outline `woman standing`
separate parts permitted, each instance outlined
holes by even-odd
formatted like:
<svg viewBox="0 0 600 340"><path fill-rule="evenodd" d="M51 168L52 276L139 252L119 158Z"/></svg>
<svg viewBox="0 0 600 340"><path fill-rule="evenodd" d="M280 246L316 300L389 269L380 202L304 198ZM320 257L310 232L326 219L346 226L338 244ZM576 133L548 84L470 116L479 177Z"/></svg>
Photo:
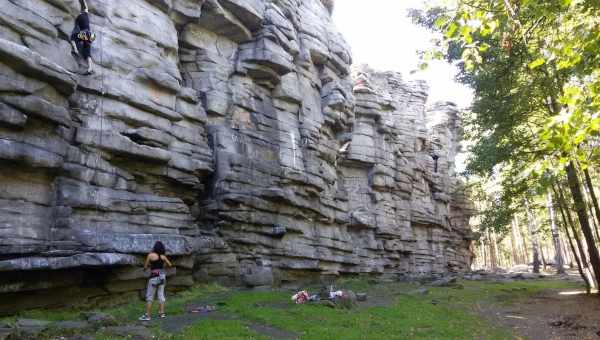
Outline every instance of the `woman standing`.
<svg viewBox="0 0 600 340"><path fill-rule="evenodd" d="M159 317L163 318L166 316L164 310L166 300L164 291L165 289L166 281L165 264L171 268L172 264L164 253L166 253L164 244L160 241L157 241L154 246L152 251L147 256L144 266L144 270L150 269L150 277L148 281L146 293L146 313L141 316L138 320L145 321L150 321L151 319L150 315L155 294L156 294L159 302Z"/></svg>

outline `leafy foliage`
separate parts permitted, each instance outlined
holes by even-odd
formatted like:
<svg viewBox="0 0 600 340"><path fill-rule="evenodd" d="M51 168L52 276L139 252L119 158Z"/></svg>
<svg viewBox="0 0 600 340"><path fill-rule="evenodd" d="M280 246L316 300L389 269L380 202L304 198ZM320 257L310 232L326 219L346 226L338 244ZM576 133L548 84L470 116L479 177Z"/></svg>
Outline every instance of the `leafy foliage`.
<svg viewBox="0 0 600 340"><path fill-rule="evenodd" d="M425 63L432 58L445 59L460 66L459 80L475 89L475 99L470 111L464 114L467 136L473 143L466 174L482 177L485 181L500 181L500 188L490 200L488 218L485 222L496 227L508 222L507 216L521 207L523 197L546 190L550 178L561 175L565 165L572 161L585 165L599 158L596 146L600 132L600 19L597 1L568 0L535 1L531 0L456 0L453 4L424 11L410 11L413 20L440 33L436 48L423 54Z"/></svg>

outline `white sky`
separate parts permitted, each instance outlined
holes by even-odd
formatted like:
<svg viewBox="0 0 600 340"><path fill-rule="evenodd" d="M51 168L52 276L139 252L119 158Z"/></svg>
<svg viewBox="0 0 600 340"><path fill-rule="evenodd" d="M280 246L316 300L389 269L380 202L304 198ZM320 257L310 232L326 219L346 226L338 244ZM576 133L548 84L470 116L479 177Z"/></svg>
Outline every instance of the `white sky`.
<svg viewBox="0 0 600 340"><path fill-rule="evenodd" d="M425 29L414 25L406 15L409 8L420 8L425 6L425 1L411 0L336 0L333 18L336 25L351 46L353 57L355 64L368 64L375 69L384 71L389 70L402 72L404 79L425 79L431 88L429 101L453 101L461 107L466 107L470 105L472 98L472 90L454 81L456 68L442 61L435 61L431 63L428 69L411 75L411 71L416 70L419 62L417 51L429 49L432 45L431 41L433 34Z"/></svg>

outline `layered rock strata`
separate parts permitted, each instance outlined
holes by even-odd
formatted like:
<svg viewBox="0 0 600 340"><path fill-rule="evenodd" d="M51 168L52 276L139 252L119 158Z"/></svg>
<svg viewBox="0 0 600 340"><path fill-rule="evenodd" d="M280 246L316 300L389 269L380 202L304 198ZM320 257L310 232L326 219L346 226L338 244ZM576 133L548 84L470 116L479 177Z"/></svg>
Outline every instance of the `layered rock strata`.
<svg viewBox="0 0 600 340"><path fill-rule="evenodd" d="M348 274L366 274L397 278L468 270L470 263L468 228L470 207L452 170L461 134L455 106L442 103L426 109L427 89L423 83L406 83L396 73L379 73L362 67L352 74L349 48L334 27L327 10L319 0L168 0L90 1L92 26L98 37L92 50L97 72L88 78L78 74L81 67L70 55L68 37L79 8L77 0L8 0L0 8L0 274L0 315L23 309L102 299L109 295L130 295L144 287L144 274L139 265L155 240L162 240L177 263L169 278L169 287L184 288L199 280L259 286Z"/></svg>

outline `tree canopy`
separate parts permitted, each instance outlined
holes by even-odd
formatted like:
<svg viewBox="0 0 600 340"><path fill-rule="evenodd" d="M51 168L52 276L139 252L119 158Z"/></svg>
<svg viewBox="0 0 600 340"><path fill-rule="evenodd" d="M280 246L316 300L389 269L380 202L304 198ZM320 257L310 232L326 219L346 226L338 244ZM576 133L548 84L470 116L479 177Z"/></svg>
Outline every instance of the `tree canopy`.
<svg viewBox="0 0 600 340"><path fill-rule="evenodd" d="M501 191L491 201L490 209L494 216L488 216L492 225L506 224L511 211L522 204L521 198L532 191L540 193L540 188L547 188L553 178L559 175L571 161L585 166L598 158L598 135L600 131L600 21L598 1L557 0L545 1L517 0L458 0L450 2L445 6L410 12L413 20L438 32L439 36L435 49L424 53L424 65L430 59L445 59L458 65L460 70L458 80L472 87L475 93L473 105L463 116L466 127L466 136L472 143L466 173L488 179L493 178L501 183Z"/></svg>

